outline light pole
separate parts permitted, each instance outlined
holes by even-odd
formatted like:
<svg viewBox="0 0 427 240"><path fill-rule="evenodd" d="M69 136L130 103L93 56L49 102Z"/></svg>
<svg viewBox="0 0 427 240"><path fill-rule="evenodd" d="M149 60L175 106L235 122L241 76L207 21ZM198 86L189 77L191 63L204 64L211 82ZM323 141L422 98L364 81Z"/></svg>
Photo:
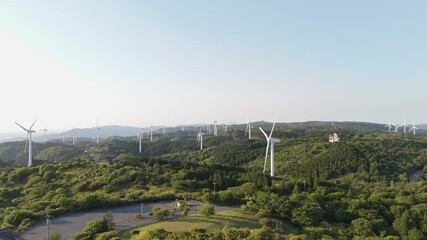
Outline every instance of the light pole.
<svg viewBox="0 0 427 240"><path fill-rule="evenodd" d="M47 215L46 216L47 231L47 239L49 239L50 233L50 218L53 216Z"/></svg>
<svg viewBox="0 0 427 240"><path fill-rule="evenodd" d="M216 191L216 182L213 182L214 194Z"/></svg>
<svg viewBox="0 0 427 240"><path fill-rule="evenodd" d="M144 204L145 203L141 202L141 207L140 212L142 218L144 211Z"/></svg>

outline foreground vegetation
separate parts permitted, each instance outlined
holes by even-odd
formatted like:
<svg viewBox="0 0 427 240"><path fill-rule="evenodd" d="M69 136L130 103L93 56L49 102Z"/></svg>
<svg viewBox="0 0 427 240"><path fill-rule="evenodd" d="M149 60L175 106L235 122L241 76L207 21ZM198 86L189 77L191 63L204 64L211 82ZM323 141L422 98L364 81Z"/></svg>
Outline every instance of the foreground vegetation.
<svg viewBox="0 0 427 240"><path fill-rule="evenodd" d="M405 239L424 239L427 234L427 183L425 179L427 159L427 139L425 135L415 136L381 132L374 130L356 130L349 128L303 125L278 129L273 135L282 140L276 146L276 177L272 178L262 172L265 142L261 135L253 134L261 140L246 140L243 131L233 130L216 137L207 135L205 139L206 149L198 152L193 135L173 134L158 138L153 142L144 142L144 151L141 155L137 154L135 141L109 140L97 148L83 146L72 160L41 164L30 168L5 166L0 171L0 219L2 226L24 229L33 221L37 221L47 214L54 215L88 209L165 199L195 199L208 203L242 205L242 213L257 216L257 221L284 223L288 228L272 227L267 224L262 228L252 231L230 223L226 231L242 231L239 239L252 239L251 235L255 232L260 235L280 239L285 237L299 239L366 239L370 238ZM198 234L206 239L227 239L223 227L214 228L207 225L202 225L186 233L179 233L178 239ZM164 230L150 229L162 239L173 239L173 229L160 225ZM424 174L417 183L410 183L408 179L410 172L424 168ZM95 152L102 154L102 158L111 164L104 165L93 163L89 154ZM340 135L342 142L332 144L327 142L327 135L336 130ZM166 222L172 225L187 217ZM221 217L216 215L211 221ZM215 181L216 191L212 189ZM55 156L54 151L48 156Z"/></svg>

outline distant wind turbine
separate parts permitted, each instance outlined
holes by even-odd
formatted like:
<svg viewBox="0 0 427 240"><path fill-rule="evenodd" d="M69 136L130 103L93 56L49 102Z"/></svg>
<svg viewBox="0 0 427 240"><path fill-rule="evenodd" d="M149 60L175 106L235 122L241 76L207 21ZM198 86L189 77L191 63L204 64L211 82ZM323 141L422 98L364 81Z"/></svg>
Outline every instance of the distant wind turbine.
<svg viewBox="0 0 427 240"><path fill-rule="evenodd" d="M197 134L198 139L198 143L200 146L200 150L203 150L203 138L204 132L203 134L201 127L198 136Z"/></svg>
<svg viewBox="0 0 427 240"><path fill-rule="evenodd" d="M263 172L264 174L266 170L266 166L268 155L269 146L271 145L270 160L271 158L271 172L270 174L273 178L275 174L274 169L274 143L276 143L280 142L280 139L272 138L272 135L273 133L276 120L275 119L269 136L265 133L261 127L259 127L259 128L266 138L267 143L265 159Z"/></svg>
<svg viewBox="0 0 427 240"><path fill-rule="evenodd" d="M410 130L409 131L409 132L413 131L413 135L416 135L416 129L419 129L415 126L414 121L412 121L412 126Z"/></svg>
<svg viewBox="0 0 427 240"><path fill-rule="evenodd" d="M384 127L388 127L388 131L390 132L392 127L391 121L389 119L389 123Z"/></svg>
<svg viewBox="0 0 427 240"><path fill-rule="evenodd" d="M139 152L141 155L142 149L142 142L143 134L140 130L138 133L138 138L137 136L139 143Z"/></svg>
<svg viewBox="0 0 427 240"><path fill-rule="evenodd" d="M251 139L251 129L252 127L250 122L249 119L246 127L245 136L248 134L248 138Z"/></svg>
<svg viewBox="0 0 427 240"><path fill-rule="evenodd" d="M396 125L392 125L396 128L394 130L397 134L398 132L398 128L401 127L399 124L394 124Z"/></svg>
<svg viewBox="0 0 427 240"><path fill-rule="evenodd" d="M217 121L214 121L214 127L213 125L214 131L214 136L217 136L218 133L217 128Z"/></svg>
<svg viewBox="0 0 427 240"><path fill-rule="evenodd" d="M153 141L152 126L151 121L150 124L150 141Z"/></svg>
<svg viewBox="0 0 427 240"><path fill-rule="evenodd" d="M403 126L402 124L404 131L405 134L406 132L406 128L408 125L407 126L406 121L404 118L403 122Z"/></svg>
<svg viewBox="0 0 427 240"><path fill-rule="evenodd" d="M99 146L100 141L99 140L99 130L102 129L98 126L98 122L97 120L96 131L97 137L96 142Z"/></svg>
<svg viewBox="0 0 427 240"><path fill-rule="evenodd" d="M31 167L32 165L32 133L36 132L31 128L35 125L36 121L37 123L37 118L32 125L27 129L22 126L16 122L14 123L17 125L23 129L23 130L27 132L27 138L26 142L28 142L29 155L28 160L28 167ZM26 144L25 147L27 146Z"/></svg>
<svg viewBox="0 0 427 240"><path fill-rule="evenodd" d="M46 124L44 128L45 129L41 129L39 130L44 132L44 143L46 143L46 134L48 130L47 128L46 130Z"/></svg>

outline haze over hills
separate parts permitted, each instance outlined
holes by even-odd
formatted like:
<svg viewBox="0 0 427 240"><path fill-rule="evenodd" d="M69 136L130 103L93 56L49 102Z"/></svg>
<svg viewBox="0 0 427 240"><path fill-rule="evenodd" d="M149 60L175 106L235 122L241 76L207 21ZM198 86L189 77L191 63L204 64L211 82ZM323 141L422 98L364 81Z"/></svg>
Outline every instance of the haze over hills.
<svg viewBox="0 0 427 240"><path fill-rule="evenodd" d="M351 129L387 131L385 124L379 123L360 122L352 121L337 122L323 121L309 121L305 122L276 123L276 127L280 128L300 126L301 127L324 127L347 128ZM108 125L104 126L100 126L99 137L102 139L106 139L112 137L129 137L136 136L140 131L146 134L150 131L149 127L140 128L131 126ZM74 136L79 139L96 139L96 127L92 128L74 128ZM49 134L48 130L46 137L47 141L58 140L62 140L64 135L66 141L72 141L73 130L68 130L64 132ZM0 138L0 142L20 141L25 140L25 132L16 132L18 133L6 135ZM164 127L166 132L167 133L181 131L181 126L152 126L153 133L162 133ZM184 129L193 131L198 130L202 126L207 126L209 123L200 123L192 125L183 125ZM266 126L264 127L271 126L272 122L258 121L252 123L252 126L256 128ZM33 141L38 142L44 142L44 137L43 132L38 131L33 136ZM427 124L415 125L419 128L417 133L422 134L427 134ZM240 123L229 123L227 126L240 129L245 127L246 123L238 124ZM223 128L223 124L218 124L218 128ZM403 131L401 128L399 131ZM410 126L408 128L409 131Z"/></svg>
<svg viewBox="0 0 427 240"><path fill-rule="evenodd" d="M72 145L72 130L64 132L65 139L65 143L62 142L63 133L47 134L47 143L43 144L43 134L33 138L33 150L35 159L39 161L57 162L70 159L86 153L100 152L95 148L96 128L87 128L85 129L75 129L76 145ZM284 141L291 137L299 136L304 133L311 133L323 141L327 141L328 135L337 132L340 136L359 131L382 133L388 133L388 129L383 124L360 122L333 122L312 121L308 122L282 123L276 123L275 130L275 135ZM209 140L210 135L206 125L194 125L192 126L185 126L183 133L181 127L171 127L153 126L153 134L154 140L160 139L160 143L152 142L158 144L167 144L163 141L169 141L176 138L176 141L191 141L185 144L194 147L196 146L195 138L201 128L208 136L207 145L211 141L218 143L225 140L218 136L215 140ZM125 149L131 152L136 152L135 143L129 143L129 141L135 141L139 128L128 126L121 126L113 125L111 126L102 126L99 132L101 143L105 143L110 144L117 139L120 140L128 140L126 144L117 144L120 146L126 145ZM24 138L16 139L2 140L5 142L0 144L0 162L8 162L15 165L25 165L27 159L27 155L24 151L25 143ZM225 129L223 125L218 125L218 131L221 136L232 136L238 139L244 138L246 128L246 124L227 125L228 133L225 133ZM273 123L264 121L251 122L252 130L252 139L265 141L259 129L259 126L268 132ZM148 141L150 128L143 128L144 138L144 144L153 144ZM147 156L153 156L153 151L167 152L170 147L161 145L157 147L159 150L150 151ZM412 136L412 132L403 135L402 128L398 134L391 132L390 135L402 136ZM427 134L427 130L418 129L417 134ZM111 154L110 150L104 150L101 152ZM163 127L166 131L163 137Z"/></svg>

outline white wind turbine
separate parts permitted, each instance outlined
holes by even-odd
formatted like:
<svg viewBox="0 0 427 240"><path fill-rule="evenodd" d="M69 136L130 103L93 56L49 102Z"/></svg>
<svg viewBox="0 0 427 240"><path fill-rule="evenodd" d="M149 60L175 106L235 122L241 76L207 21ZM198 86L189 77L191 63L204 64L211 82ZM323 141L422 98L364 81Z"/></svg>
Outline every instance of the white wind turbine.
<svg viewBox="0 0 427 240"><path fill-rule="evenodd" d="M72 133L72 143L74 146L76 141L75 134L75 129L73 126Z"/></svg>
<svg viewBox="0 0 427 240"><path fill-rule="evenodd" d="M413 135L417 134L416 133L416 129L419 129L415 126L414 121L412 121L412 126L410 130L409 131L409 132L413 131Z"/></svg>
<svg viewBox="0 0 427 240"><path fill-rule="evenodd" d="M403 126L404 132L405 134L406 132L406 128L408 125L406 123L406 119L403 120L403 125L400 126Z"/></svg>
<svg viewBox="0 0 427 240"><path fill-rule="evenodd" d="M96 129L97 139L96 137L96 142L99 146L100 141L99 140L99 130L101 129L98 125L98 120L97 122Z"/></svg>
<svg viewBox="0 0 427 240"><path fill-rule="evenodd" d="M395 126L394 132L398 133L398 128L401 127L399 124L393 124L394 128Z"/></svg>
<svg viewBox="0 0 427 240"><path fill-rule="evenodd" d="M203 134L201 127L198 136L197 134L198 141L198 145L200 145L200 150L203 150L203 138L204 132Z"/></svg>
<svg viewBox="0 0 427 240"><path fill-rule="evenodd" d="M46 130L46 124L44 128L45 129L41 129L39 130L44 132L44 143L46 143L46 134L48 130L47 128Z"/></svg>
<svg viewBox="0 0 427 240"><path fill-rule="evenodd" d="M32 125L31 125L29 129L27 129L22 126L16 122L14 123L16 124L20 127L25 131L27 132L27 138L26 143L28 142L29 155L28 160L28 167L31 167L32 165L32 133L36 132L31 128L35 125L36 121L37 123L37 118ZM24 153L26 151L27 143L25 146L25 150Z"/></svg>
<svg viewBox="0 0 427 240"><path fill-rule="evenodd" d="M271 137L274 130L275 122L277 120L274 120L273 126L269 136L263 131L261 127L259 127L259 128L266 138L267 143L265 159L263 172L264 174L266 170L266 166L268 155L269 146L271 145L271 151L270 155L271 163L270 165L271 169L271 175L273 178L275 174L274 169L274 143L276 143L280 142L280 139L273 138Z"/></svg>
<svg viewBox="0 0 427 240"><path fill-rule="evenodd" d="M248 134L249 139L251 139L251 129L252 127L250 122L249 121L248 119L247 128L246 126L245 136Z"/></svg>
<svg viewBox="0 0 427 240"><path fill-rule="evenodd" d="M140 130L138 133L137 139L138 137L139 145L139 152L141 155L142 149L142 142L143 134Z"/></svg>
<svg viewBox="0 0 427 240"><path fill-rule="evenodd" d="M217 128L217 121L214 121L214 125L213 128L214 132L214 136L217 136L218 133Z"/></svg>
<svg viewBox="0 0 427 240"><path fill-rule="evenodd" d="M150 140L152 143L153 139L152 125L150 121Z"/></svg>
<svg viewBox="0 0 427 240"><path fill-rule="evenodd" d="M391 121L389 119L389 123L384 127L388 127L388 131L390 132L392 127Z"/></svg>

